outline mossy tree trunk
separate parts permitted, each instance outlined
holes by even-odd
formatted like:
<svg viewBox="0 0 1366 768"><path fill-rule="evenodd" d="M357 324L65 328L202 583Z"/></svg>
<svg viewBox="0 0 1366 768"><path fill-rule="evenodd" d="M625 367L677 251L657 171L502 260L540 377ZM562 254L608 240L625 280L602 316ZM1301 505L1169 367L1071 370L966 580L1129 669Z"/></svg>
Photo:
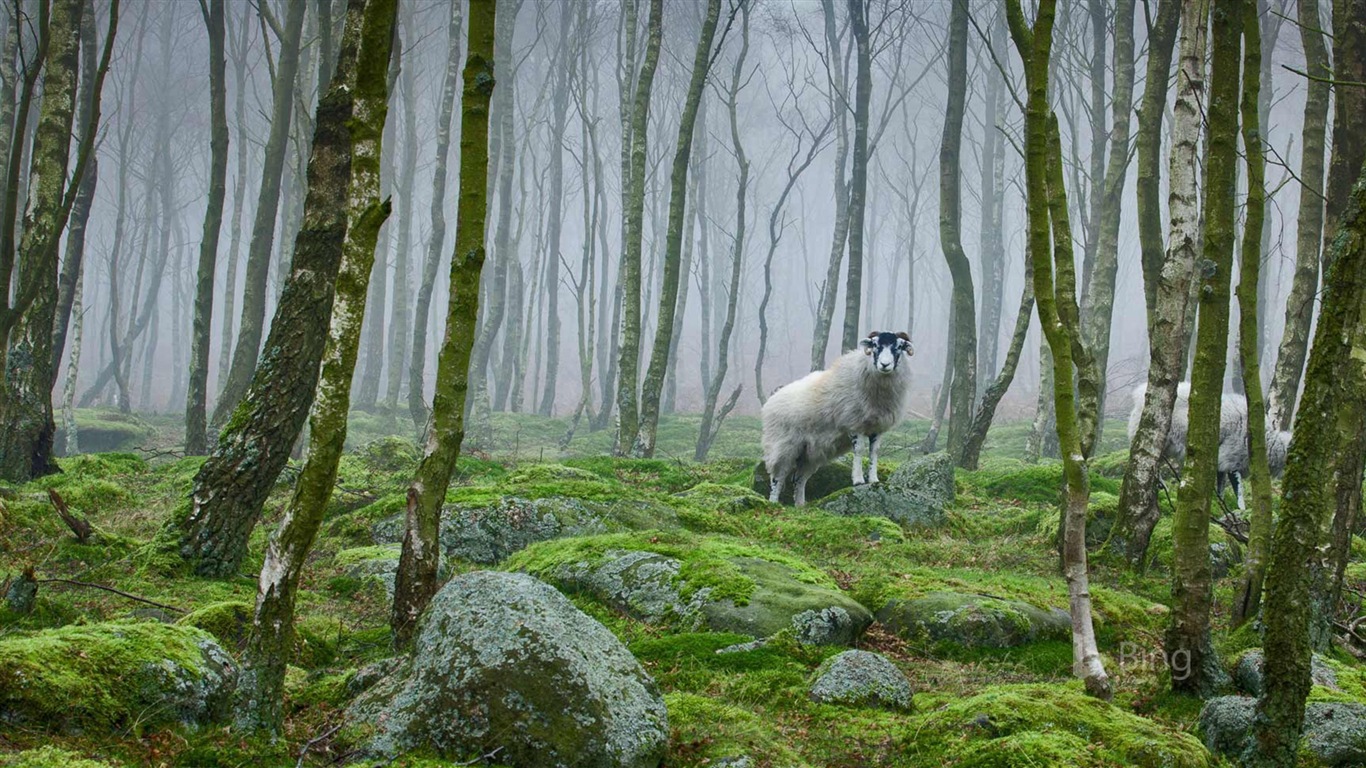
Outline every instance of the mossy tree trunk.
<svg viewBox="0 0 1366 768"><path fill-rule="evenodd" d="M295 238L290 275L284 284L266 342L247 390L221 434L218 444L194 478L188 512L169 522L179 543L179 553L198 575L227 578L239 572L249 539L265 502L295 446L315 396L331 319L336 285L347 228L347 203L352 174L352 138L347 126L353 117L353 96L336 78L317 106L301 225Z"/></svg>
<svg viewBox="0 0 1366 768"><path fill-rule="evenodd" d="M1199 231L1197 176L1201 106L1204 96L1205 15L1203 0L1186 3L1164 0L1159 10L1149 48L1145 91L1140 109L1137 136L1139 229L1150 341L1147 387L1139 424L1133 438L1121 488L1118 517L1108 545L1122 551L1131 564L1144 569L1149 543L1160 513L1157 494L1161 459L1171 424L1177 386L1181 381L1191 317L1190 300ZM1172 51L1180 25L1180 57L1169 163L1169 236L1164 247L1161 225L1160 185L1161 125L1167 97Z"/></svg>
<svg viewBox="0 0 1366 768"><path fill-rule="evenodd" d="M1260 293L1261 244L1266 203L1264 150L1260 119L1262 56L1257 0L1243 0L1243 84L1241 108L1243 145L1247 164L1248 191L1237 296L1239 311L1239 348L1248 416L1247 433L1250 462L1251 506L1249 538L1244 565L1244 575L1232 610L1232 622L1236 627L1255 616L1259 608L1272 530L1272 492L1266 445L1268 419L1265 407L1260 369L1259 318L1256 310Z"/></svg>
<svg viewBox="0 0 1366 768"><path fill-rule="evenodd" d="M223 383L212 420L216 424L224 423L234 411L250 385L261 348L268 288L267 283L272 252L292 115L294 110L295 82L299 67L300 40L307 2L294 2L287 5L274 79L271 124L262 163L261 180L248 249L240 326L228 377Z"/></svg>
<svg viewBox="0 0 1366 768"><path fill-rule="evenodd" d="M677 141L671 168L669 201L663 258L663 277L656 320L656 329L650 359L642 389L639 432L632 452L638 456L652 459L654 455L664 377L673 341L673 323L678 301L683 228L686 209L688 172L692 154L693 135L706 81L713 56L712 49L720 11L720 0L709 0L695 52L688 91L681 116ZM722 348L719 353L723 356L727 353Z"/></svg>
<svg viewBox="0 0 1366 768"><path fill-rule="evenodd" d="M967 0L953 0L949 20L947 104L939 161L940 175L940 243L952 278L951 327L953 336L952 379L949 383L948 452L956 458L963 457L976 402L976 308L970 264L961 242L961 171L960 156L967 85L967 41L968 13Z"/></svg>
<svg viewBox="0 0 1366 768"><path fill-rule="evenodd" d="M1315 602L1313 598L1314 570L1322 567L1324 533L1335 506L1334 484L1335 458L1347 439L1360 441L1359 435L1346 434L1353 425L1341 405L1366 398L1366 252L1366 173L1361 174L1341 215L1339 231L1329 248L1322 307L1306 372L1303 399L1296 418L1283 486L1283 501L1274 531L1264 590L1265 693L1259 701L1254 743L1243 757L1245 766L1295 766L1306 700L1311 687L1311 615Z"/></svg>
<svg viewBox="0 0 1366 768"><path fill-rule="evenodd" d="M1213 0L1210 30L1211 65L1206 138L1207 147L1201 218L1203 225L1200 269L1197 337L1192 371L1186 458L1173 515L1173 566L1171 622L1166 635L1165 649L1172 671L1172 690L1203 697L1214 693L1226 679L1210 638L1213 580L1209 549L1209 512L1217 475L1223 384L1226 370L1230 290L1236 222L1234 209L1238 160L1237 143L1242 0Z"/></svg>
<svg viewBox="0 0 1366 768"><path fill-rule="evenodd" d="M1072 622L1073 674L1082 678L1089 694L1108 700L1113 692L1098 650L1092 619L1085 542L1086 511L1089 498L1089 481L1082 446L1074 387L1073 342L1069 337L1080 332L1074 319L1058 308L1062 302L1075 304L1074 258L1065 213L1067 209L1057 124L1048 104L1049 74L1055 7L1055 0L1041 0L1032 29L1028 26L1019 0L1007 0L1009 28L1024 66L1028 94L1025 118L1025 159L1028 248L1033 267L1032 278L1041 325L1053 357L1057 432L1062 449L1067 489L1065 505L1063 559Z"/></svg>
<svg viewBox="0 0 1366 768"><path fill-rule="evenodd" d="M1280 430L1290 429L1307 353L1314 307L1317 298L1324 216L1325 137L1330 95L1328 79L1331 75L1328 52L1321 26L1318 0L1300 0L1297 4L1298 24L1305 61L1305 71L1315 78L1307 80L1302 122L1301 153L1298 175L1300 190L1297 223L1295 267L1285 309L1285 326L1268 394L1269 422Z"/></svg>
<svg viewBox="0 0 1366 768"><path fill-rule="evenodd" d="M620 280L623 303L618 364L617 400L618 426L613 451L615 456L626 456L632 451L640 430L640 410L638 401L641 322L641 283L647 134L652 86L658 62L662 33L662 0L650 0L644 56L633 94L630 122L630 152L628 172L623 188L623 242Z"/></svg>
<svg viewBox="0 0 1366 768"><path fill-rule="evenodd" d="M286 511L269 545L259 579L257 599L238 688L236 720L240 728L277 733L281 726L285 667L293 647L294 607L299 580L333 490L346 435L351 390L379 230L389 213L389 202L379 200L379 152L387 111L387 70L399 0L349 0L338 65L323 101L329 103L330 112L319 111L318 131L331 130L321 124L326 116L349 117L341 128L349 133L351 171L345 202L346 227L335 299L322 364L318 395L310 412L310 449Z"/></svg>
<svg viewBox="0 0 1366 768"><path fill-rule="evenodd" d="M408 491L404 539L396 581L391 623L396 647L405 647L411 640L417 618L435 593L440 552L439 537L440 509L456 465L464 435L464 407L469 385L469 363L477 328L480 279L485 258L485 226L487 210L489 111L494 88L494 48L496 21L496 0L470 0L468 15L468 51L464 71L461 109L460 166L455 243L452 261L445 335L437 360L437 380L432 409L432 424L422 458Z"/></svg>
<svg viewBox="0 0 1366 768"><path fill-rule="evenodd" d="M214 298L214 281L226 188L227 158L229 140L226 111L225 13L223 0L210 0L204 14L208 32L211 124L209 192L200 245L191 342L190 367L186 407L186 455L200 455L207 451L207 384Z"/></svg>

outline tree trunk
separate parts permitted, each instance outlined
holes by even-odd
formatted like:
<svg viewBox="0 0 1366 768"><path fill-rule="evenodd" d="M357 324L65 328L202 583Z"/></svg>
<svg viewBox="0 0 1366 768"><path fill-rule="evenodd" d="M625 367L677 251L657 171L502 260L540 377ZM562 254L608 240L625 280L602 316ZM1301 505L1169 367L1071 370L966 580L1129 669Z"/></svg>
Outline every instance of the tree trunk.
<svg viewBox="0 0 1366 768"><path fill-rule="evenodd" d="M392 409L398 404L410 353L409 345L412 340L412 322L409 306L410 280L410 256L412 237L418 144L417 122L416 61L403 68L400 76L403 95L403 112L404 128L396 182L400 198L392 289L391 313L388 325L388 379L384 403ZM416 40L418 36L412 25L412 9L410 5L405 14L403 25L409 40Z"/></svg>
<svg viewBox="0 0 1366 768"><path fill-rule="evenodd" d="M379 151L387 109L387 69L398 0L349 0L338 66L324 101L341 92L341 99L354 98L349 125L352 174L346 190L346 232L317 395L310 414L310 448L285 514L269 545L259 579L255 611L248 637L237 693L236 723L240 729L279 732L283 720L284 678L294 639L294 607L300 577L331 497L346 436L351 384L358 353L369 281L379 229L389 213L389 201L380 202Z"/></svg>
<svg viewBox="0 0 1366 768"><path fill-rule="evenodd" d="M868 0L848 0L849 17L856 51L856 74L854 112L854 134L849 199L848 267L846 276L845 305L842 340L842 349L854 349L863 335L860 329L862 318L862 288L869 153L869 116L872 86L870 43L869 39Z"/></svg>
<svg viewBox="0 0 1366 768"><path fill-rule="evenodd" d="M421 431L428 417L424 391L427 332L430 321L432 292L435 285L446 233L445 205L444 201L448 175L452 123L458 81L461 26L460 4L452 4L448 36L448 55L436 131L436 157L430 213L431 225L421 279L416 297L408 376L408 408L416 430Z"/></svg>
<svg viewBox="0 0 1366 768"><path fill-rule="evenodd" d="M620 283L623 300L621 342L619 347L617 396L618 428L614 443L613 455L627 456L635 445L640 428L640 410L637 402L641 327L641 282L644 194L649 114L652 85L658 62L662 31L662 0L650 0L644 56L634 92L630 126L630 145L629 172L623 185L623 239Z"/></svg>
<svg viewBox="0 0 1366 768"><path fill-rule="evenodd" d="M956 465L971 470L978 468L982 448L1000 402L1008 390L1013 380L1028 332L1034 305L1034 297L1032 276L1033 262L1026 254L1025 279L1010 345L1004 363L998 375L983 392L972 423L960 454L954 458Z"/></svg>
<svg viewBox="0 0 1366 768"><path fill-rule="evenodd" d="M295 94L295 80L299 65L300 39L307 4L302 2L288 2L273 89L272 120L262 163L261 180L248 251L240 328L228 377L223 383L213 417L214 424L223 424L234 411L251 383L263 335L270 261L275 237L275 228Z"/></svg>
<svg viewBox="0 0 1366 768"><path fill-rule="evenodd" d="M673 322L677 306L683 227L686 209L688 170L691 158L694 129L712 57L712 47L720 10L720 0L709 0L695 54L689 87L680 121L679 132L671 169L669 205L663 257L663 281L660 293L655 335L650 360L642 390L641 405L641 421L633 454L649 459L654 456L662 387L673 340ZM725 357L724 346L718 348L720 356Z"/></svg>
<svg viewBox="0 0 1366 768"><path fill-rule="evenodd" d="M569 96L567 77L572 65L568 59L571 51L572 22L571 7L565 4L561 9L559 49L554 68L550 142L549 173L550 188L547 215L545 299L546 331L538 348L545 361L545 383L537 412L541 416L551 416L554 410L559 373L560 337L559 295L560 290L561 237L563 221L563 152Z"/></svg>
<svg viewBox="0 0 1366 768"><path fill-rule="evenodd" d="M1210 37L1211 63L1204 192L1202 245L1195 361L1192 368L1186 459L1172 523L1174 556L1171 623L1164 643L1172 671L1172 690L1204 697L1213 694L1227 679L1209 638L1213 581L1209 550L1209 509L1217 475L1222 393L1226 364L1229 321L1229 293L1236 222L1234 207L1236 189L1239 74L1243 0L1214 0Z"/></svg>
<svg viewBox="0 0 1366 768"><path fill-rule="evenodd" d="M470 0L468 42L461 110L460 166L455 246L450 275L450 300L447 313L446 332L438 358L436 388L433 403L433 424L423 456L408 491L405 534L397 576L391 618L395 647L402 648L410 644L417 619L437 589L440 510L457 461L464 434L464 402L468 387L469 362L476 331L481 273L485 257L485 226L487 209L489 109L495 83L494 54L496 31L495 0Z"/></svg>
<svg viewBox="0 0 1366 768"><path fill-rule="evenodd" d="M953 0L950 14L948 60L948 98L940 156L940 242L952 279L953 376L950 391L947 448L954 458L962 455L972 418L976 392L976 309L970 264L961 244L961 179L960 154L966 93L968 0Z"/></svg>
<svg viewBox="0 0 1366 768"><path fill-rule="evenodd" d="M1325 139L1330 93L1328 79L1332 77L1327 49L1321 25L1318 0L1298 0L1298 22L1305 59L1305 69L1314 79L1307 80L1302 126L1301 153L1298 177L1300 188L1297 224L1295 269L1285 309L1285 326L1268 395L1268 422L1280 430L1288 430L1291 425L1307 352L1314 306L1318 295L1320 249L1324 242L1324 213Z"/></svg>
<svg viewBox="0 0 1366 768"><path fill-rule="evenodd" d="M234 108L239 138L237 143L236 172L233 195L233 221L231 226L230 243L223 293L224 300L221 324L219 361L217 368L217 380L220 391L228 378L237 317L236 305L239 264L241 260L241 241L243 212L248 172L247 136L245 98L247 36L249 32L249 13L244 9L242 15L242 27L234 40L230 37L234 68L235 98Z"/></svg>
<svg viewBox="0 0 1366 768"><path fill-rule="evenodd" d="M829 74L829 101L836 128L836 149L834 161L834 226L826 275L821 287L811 351L811 371L824 369L839 286L839 276L850 225L850 186L846 181L845 168L849 153L849 135L845 116L848 107L847 92L847 72L841 53L840 40L836 30L833 0L822 0L826 52L825 56Z"/></svg>
<svg viewBox="0 0 1366 768"><path fill-rule="evenodd" d="M186 407L186 455L203 455L207 449L206 399L214 296L214 281L226 186L227 157L229 140L226 113L226 66L224 49L225 25L223 0L210 0L205 18L209 41L211 128L209 193L200 245L191 348L190 376Z"/></svg>
<svg viewBox="0 0 1366 768"><path fill-rule="evenodd" d="M981 213L980 220L979 256L982 278L982 301L979 308L978 337L978 393L984 397L997 373L999 338L1005 275L1004 234L1003 230L1005 146L1001 133L1005 122L1005 99L1007 87L999 73L993 70L984 74L986 81L980 184ZM1006 27L1004 10L996 14L991 31L991 46L993 51L1004 51ZM967 444L977 438L977 426L983 411L980 402ZM965 457L974 450L965 443ZM1004 380L1008 388L1013 372Z"/></svg>
<svg viewBox="0 0 1366 768"><path fill-rule="evenodd" d="M189 509L170 522L181 555L199 575L220 578L236 575L246 554L249 538L269 494L289 458L314 399L333 308L334 292L347 230L347 202L353 174L353 146L349 127L354 117L354 93L342 80L336 77L317 106L302 224L294 244L291 272L283 288L261 358L247 390L223 430L217 446L194 478Z"/></svg>
<svg viewBox="0 0 1366 768"><path fill-rule="evenodd" d="M1238 626L1255 616L1259 607L1272 530L1272 491L1266 444L1268 422L1263 397L1260 363L1258 300L1260 296L1261 241L1265 214L1265 161L1260 119L1262 59L1257 0L1243 0L1243 86L1241 107L1243 144L1248 167L1248 193L1237 296L1239 311L1239 346L1247 409L1248 454L1250 458L1251 507L1249 537L1242 582L1232 610L1232 624Z"/></svg>
<svg viewBox="0 0 1366 768"><path fill-rule="evenodd" d="M1359 435L1345 435L1339 412L1343 404L1365 399L1366 311L1366 173L1361 174L1339 219L1341 230L1330 246L1325 272L1323 303L1306 372L1303 401L1296 417L1283 488L1283 501L1274 531L1264 593L1265 693L1258 703L1256 742L1243 757L1245 765L1294 767L1311 676L1312 647L1309 633L1313 606L1313 571L1324 564L1320 544L1334 506L1334 458L1346 439L1359 441Z"/></svg>
<svg viewBox="0 0 1366 768"><path fill-rule="evenodd" d="M1185 3L1165 0L1160 7L1149 54L1145 90L1138 120L1138 182L1139 228L1146 294L1149 298L1149 366L1146 395L1121 488L1118 519L1107 546L1122 548L1130 563L1141 570L1145 568L1148 545L1160 513L1157 496L1160 464L1172 418L1177 386L1181 380L1191 317L1190 299L1200 224L1197 195L1197 156L1201 118L1200 105L1204 97L1204 63L1205 47L1203 2ZM1180 23L1181 49L1176 105L1173 111L1170 165L1170 240L1164 248L1160 225L1161 208L1159 200L1162 113L1165 107L1172 49Z"/></svg>

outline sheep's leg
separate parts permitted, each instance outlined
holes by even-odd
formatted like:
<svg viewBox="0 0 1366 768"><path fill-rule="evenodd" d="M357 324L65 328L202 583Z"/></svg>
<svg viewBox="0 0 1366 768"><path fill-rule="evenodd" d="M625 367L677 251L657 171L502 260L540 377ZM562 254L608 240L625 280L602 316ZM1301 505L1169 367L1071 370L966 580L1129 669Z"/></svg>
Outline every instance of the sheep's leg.
<svg viewBox="0 0 1366 768"><path fill-rule="evenodd" d="M863 470L862 455L860 451L861 447L860 439L861 435L855 433L851 436L853 444L853 457L851 479L853 485L862 485L865 481Z"/></svg>
<svg viewBox="0 0 1366 768"><path fill-rule="evenodd" d="M794 505L797 507L806 507L806 502L805 493L807 481L809 477L808 475L799 473L794 482Z"/></svg>
<svg viewBox="0 0 1366 768"><path fill-rule="evenodd" d="M1237 471L1230 473L1229 479L1235 493L1237 501L1237 507L1241 512L1246 510L1243 490L1240 473Z"/></svg>
<svg viewBox="0 0 1366 768"><path fill-rule="evenodd" d="M878 448L880 435L871 433L868 437L870 460L870 467L868 477L868 484L879 484L878 465Z"/></svg>
<svg viewBox="0 0 1366 768"><path fill-rule="evenodd" d="M782 489L786 478L786 474L780 472L771 474L770 479L770 488L769 501L773 503L779 503Z"/></svg>

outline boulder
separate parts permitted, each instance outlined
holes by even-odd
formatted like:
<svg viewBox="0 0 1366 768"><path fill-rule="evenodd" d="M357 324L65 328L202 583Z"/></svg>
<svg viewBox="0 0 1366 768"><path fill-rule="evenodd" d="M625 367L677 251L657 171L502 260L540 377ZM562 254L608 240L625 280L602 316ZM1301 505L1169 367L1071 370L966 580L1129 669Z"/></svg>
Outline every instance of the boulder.
<svg viewBox="0 0 1366 768"><path fill-rule="evenodd" d="M1263 677L1264 655L1262 650L1253 648L1243 653L1235 664L1233 674L1233 682L1240 692L1253 697L1261 696L1263 692ZM1311 676L1313 684L1335 690L1339 690L1335 672L1318 653L1312 655Z"/></svg>
<svg viewBox="0 0 1366 768"><path fill-rule="evenodd" d="M1070 617L1064 610L1043 608L1024 602L981 595L952 592L933 592L922 597L890 601L877 612L877 620L908 641L944 651L959 649L1006 649L1044 640L1067 640L1070 636Z"/></svg>
<svg viewBox="0 0 1366 768"><path fill-rule="evenodd" d="M861 485L834 494L822 500L817 506L827 511L844 516L883 516L907 527L941 525L946 511L952 504L955 497L953 465L947 454L941 452L913 459L897 469L883 482L876 485Z"/></svg>
<svg viewBox="0 0 1366 768"><path fill-rule="evenodd" d="M835 492L852 486L852 464L845 462L834 462L818 469L807 481L806 496L808 503L821 499ZM769 496L771 487L770 477L765 464L761 461L756 465L752 485L752 489L766 500ZM780 503L791 506L794 502L792 487L790 483L783 490L780 496Z"/></svg>
<svg viewBox="0 0 1366 768"><path fill-rule="evenodd" d="M817 671L809 691L810 698L816 702L862 707L874 707L898 711L909 711L912 707L912 691L908 679L890 660L879 654L857 650L847 650L827 660Z"/></svg>
<svg viewBox="0 0 1366 768"><path fill-rule="evenodd" d="M531 499L507 496L490 503L467 503L447 504L442 508L440 540L445 556L483 565L493 565L534 543L554 539L644 528L668 527L676 522L674 511L662 505L631 501L605 502L559 496ZM376 524L371 530L378 544L401 544L404 531L404 515L396 515Z"/></svg>
<svg viewBox="0 0 1366 768"><path fill-rule="evenodd" d="M530 571L569 592L583 593L617 611L647 622L672 626L682 631L708 630L767 637L789 628L805 643L851 645L873 621L870 611L839 591L826 575L759 550L700 538L683 545L640 539L633 548L613 548L597 553L568 548L563 552L542 552L540 547L526 550L527 561L514 560L508 565ZM594 539L559 542L589 546Z"/></svg>
<svg viewBox="0 0 1366 768"><path fill-rule="evenodd" d="M0 723L22 728L73 733L107 733L112 729L177 724L192 726L212 721L225 714L236 682L235 662L208 633L196 628L151 622L73 625L0 641Z"/></svg>
<svg viewBox="0 0 1366 768"><path fill-rule="evenodd" d="M493 754L498 762L513 765L655 768L665 756L669 731L664 703L656 685L615 635L580 611L554 588L527 575L484 571L463 574L450 580L433 599L418 628L414 654L395 671L362 694L348 711L349 722L372 731L364 747L371 754L391 757L411 749L430 749L447 759L462 760Z"/></svg>
<svg viewBox="0 0 1366 768"><path fill-rule="evenodd" d="M1326 702L1311 702L1306 706L1302 748L1306 748L1320 766L1359 766L1366 762L1366 705L1358 703ZM1199 721L1205 744L1213 752L1236 759L1252 746L1253 740L1252 728L1256 715L1256 698L1248 696L1224 696L1209 700L1202 710Z"/></svg>

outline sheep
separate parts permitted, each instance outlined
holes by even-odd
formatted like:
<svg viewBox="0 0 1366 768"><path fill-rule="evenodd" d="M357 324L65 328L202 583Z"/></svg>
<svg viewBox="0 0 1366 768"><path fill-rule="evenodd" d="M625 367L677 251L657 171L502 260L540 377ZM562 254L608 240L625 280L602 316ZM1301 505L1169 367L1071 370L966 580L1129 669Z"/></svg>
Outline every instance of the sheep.
<svg viewBox="0 0 1366 768"><path fill-rule="evenodd" d="M762 409L764 460L770 476L770 500L776 503L785 484L790 478L794 485L794 503L804 507L806 482L817 469L853 449L852 481L856 485L864 484L860 437L866 437L870 461L867 483L878 483L878 438L902 421L910 380L910 366L901 367L902 358L914 354L908 333L873 332L860 341L859 348L845 353L826 370L813 372L776 390Z"/></svg>
<svg viewBox="0 0 1366 768"><path fill-rule="evenodd" d="M1218 451L1217 493L1221 498L1226 485L1231 485L1237 498L1239 509L1244 508L1241 478L1251 473L1247 439L1248 413L1246 397L1226 392L1221 397L1220 429ZM1179 467L1184 463L1189 422L1190 382L1178 383L1171 424L1162 456ZM1269 469L1272 477L1279 477L1284 472L1291 432L1268 429L1266 437ZM1131 442L1137 430L1143 407L1147 383L1137 385L1133 392L1133 404L1129 419L1128 435Z"/></svg>

